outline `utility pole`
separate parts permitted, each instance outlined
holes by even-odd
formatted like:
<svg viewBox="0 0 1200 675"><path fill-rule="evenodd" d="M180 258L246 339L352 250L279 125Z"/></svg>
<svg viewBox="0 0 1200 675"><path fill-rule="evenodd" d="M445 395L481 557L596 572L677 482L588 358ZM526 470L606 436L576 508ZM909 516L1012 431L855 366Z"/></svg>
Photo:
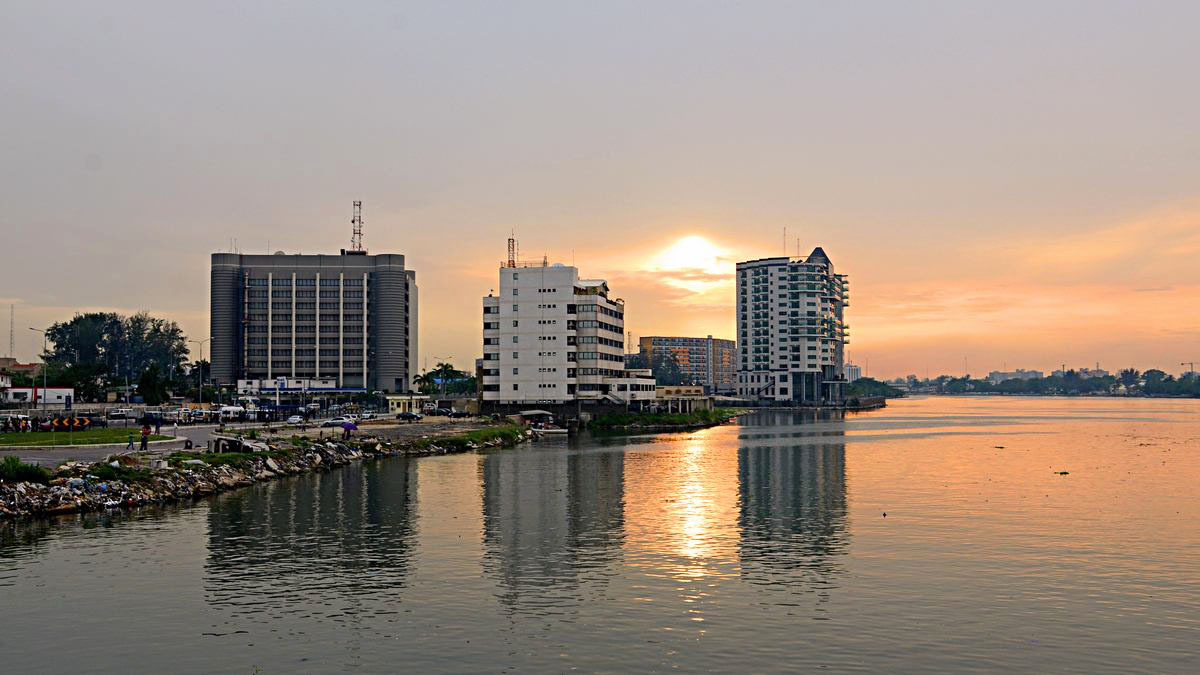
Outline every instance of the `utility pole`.
<svg viewBox="0 0 1200 675"><path fill-rule="evenodd" d="M201 340L189 340L189 343L197 343L199 346L199 358L197 361L198 397L198 403L202 405L203 401L203 349L204 343L210 341L212 337Z"/></svg>
<svg viewBox="0 0 1200 675"><path fill-rule="evenodd" d="M48 366L46 358L47 350L47 335L46 330L30 327L30 330L42 333L43 337L42 364L41 368L43 372L43 386L41 396L42 408L45 409L46 405L45 401L47 384L47 376Z"/></svg>
<svg viewBox="0 0 1200 675"><path fill-rule="evenodd" d="M1181 362L1180 365L1185 365L1189 366L1189 373L1194 376L1195 372L1195 362Z"/></svg>

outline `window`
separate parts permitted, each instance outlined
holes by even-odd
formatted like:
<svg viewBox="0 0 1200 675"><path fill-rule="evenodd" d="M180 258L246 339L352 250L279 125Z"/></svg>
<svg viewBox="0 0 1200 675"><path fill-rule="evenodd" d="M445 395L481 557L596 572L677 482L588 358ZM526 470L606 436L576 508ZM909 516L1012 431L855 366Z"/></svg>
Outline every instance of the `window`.
<svg viewBox="0 0 1200 675"><path fill-rule="evenodd" d="M515 383L512 385L512 389L515 391L519 389L519 385Z"/></svg>
<svg viewBox="0 0 1200 675"><path fill-rule="evenodd" d="M519 369L514 367L512 370L512 374L514 375L518 375L519 373Z"/></svg>
<svg viewBox="0 0 1200 675"><path fill-rule="evenodd" d="M512 338L512 342L514 343L518 343L518 336L515 336L515 334Z"/></svg>
<svg viewBox="0 0 1200 675"><path fill-rule="evenodd" d="M517 296L518 294L518 290L520 289L515 289L514 287L513 292L513 296Z"/></svg>
<svg viewBox="0 0 1200 675"><path fill-rule="evenodd" d="M518 327L518 320L513 320L512 322L513 328Z"/></svg>
<svg viewBox="0 0 1200 675"><path fill-rule="evenodd" d="M518 305L516 304L515 303L512 307L513 312L517 312L518 310Z"/></svg>
<svg viewBox="0 0 1200 675"><path fill-rule="evenodd" d="M518 359L519 357L519 352L514 352L511 354L513 354L512 358L514 359Z"/></svg>
<svg viewBox="0 0 1200 675"><path fill-rule="evenodd" d="M518 278L518 273L513 273L512 276L513 280L517 280Z"/></svg>

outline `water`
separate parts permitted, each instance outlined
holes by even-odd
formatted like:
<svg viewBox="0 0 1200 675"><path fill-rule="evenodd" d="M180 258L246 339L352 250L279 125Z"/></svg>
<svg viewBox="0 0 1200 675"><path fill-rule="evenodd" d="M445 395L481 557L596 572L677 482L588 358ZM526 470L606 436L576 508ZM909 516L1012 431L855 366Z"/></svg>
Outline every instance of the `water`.
<svg viewBox="0 0 1200 675"><path fill-rule="evenodd" d="M657 670L792 671L803 669L921 671L1014 670L1050 672L1200 672L1200 401L1026 398L931 398L895 401L888 409L847 418L762 412L733 425L685 434L550 442L486 454L384 461L249 488L188 507L0 526L0 642L5 672L285 672Z"/></svg>

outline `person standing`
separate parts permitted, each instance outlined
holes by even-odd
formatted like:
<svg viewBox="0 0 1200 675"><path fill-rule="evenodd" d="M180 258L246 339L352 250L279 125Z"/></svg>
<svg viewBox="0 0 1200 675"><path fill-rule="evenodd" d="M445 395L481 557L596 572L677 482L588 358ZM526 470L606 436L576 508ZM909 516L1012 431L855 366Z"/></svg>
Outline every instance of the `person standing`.
<svg viewBox="0 0 1200 675"><path fill-rule="evenodd" d="M144 422L141 431L141 444L140 448L144 453L148 448L148 441L151 431L150 427L148 422Z"/></svg>
<svg viewBox="0 0 1200 675"><path fill-rule="evenodd" d="M174 437L178 437L178 422L173 422L172 434Z"/></svg>

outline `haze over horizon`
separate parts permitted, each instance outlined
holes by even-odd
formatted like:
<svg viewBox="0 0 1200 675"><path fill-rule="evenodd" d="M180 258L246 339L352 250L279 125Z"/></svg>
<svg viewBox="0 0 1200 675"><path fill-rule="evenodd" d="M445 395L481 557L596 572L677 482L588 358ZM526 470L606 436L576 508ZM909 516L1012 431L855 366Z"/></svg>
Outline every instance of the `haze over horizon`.
<svg viewBox="0 0 1200 675"><path fill-rule="evenodd" d="M243 252L335 252L349 244L351 200L363 200L367 249L402 254L418 275L422 363L445 357L469 367L480 350L480 298L495 286L507 236L515 230L524 258L577 264L583 276L606 279L628 306L626 325L633 333L734 336L733 262L784 253L821 246L850 281L850 358L878 377L952 373L1021 368L1093 367L1180 370L1181 361L1200 361L1200 91L1193 85L1200 3L872 3L838 6L792 3L475 3L249 6L232 2L173 7L153 2L60 5L10 1L0 12L0 125L0 222L6 243L0 273L0 312L16 304L16 357L31 359L41 338L30 330L88 310L145 311L178 321L190 337L208 337L209 254L236 246Z"/></svg>

